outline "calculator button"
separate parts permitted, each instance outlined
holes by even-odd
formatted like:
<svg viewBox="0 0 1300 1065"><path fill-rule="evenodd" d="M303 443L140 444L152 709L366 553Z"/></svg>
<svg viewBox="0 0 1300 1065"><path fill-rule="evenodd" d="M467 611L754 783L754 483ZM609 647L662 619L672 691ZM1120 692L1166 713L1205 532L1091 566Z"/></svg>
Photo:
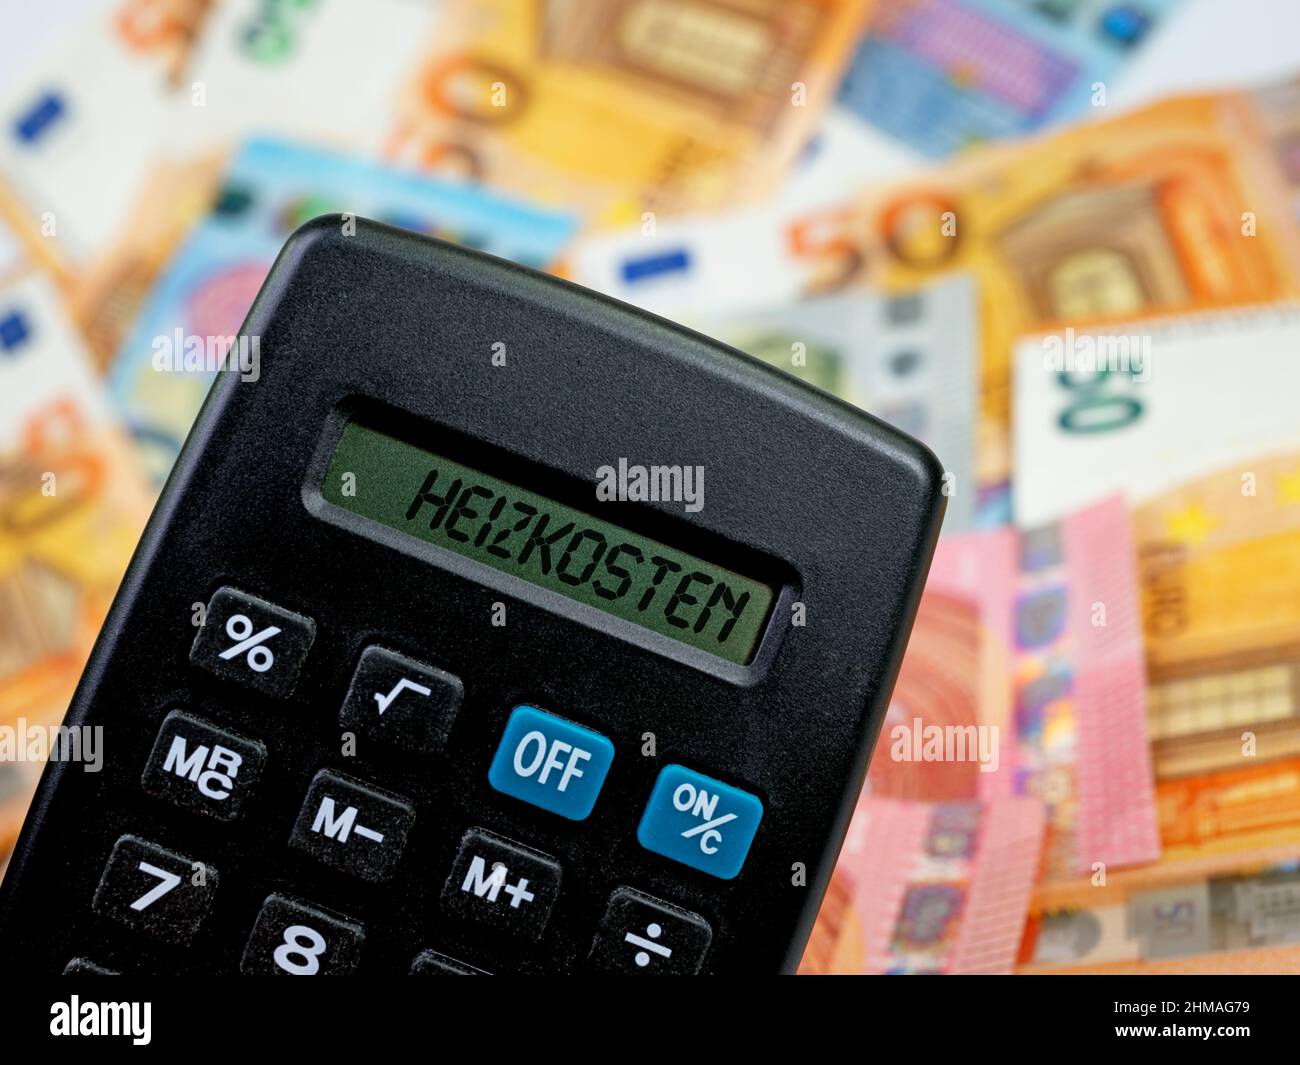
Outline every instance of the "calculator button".
<svg viewBox="0 0 1300 1065"><path fill-rule="evenodd" d="M463 697L463 687L459 678L447 672L377 646L365 648L354 674L339 719L342 727L368 735L415 754L433 753L441 749Z"/></svg>
<svg viewBox="0 0 1300 1065"><path fill-rule="evenodd" d="M514 708L489 771L489 782L497 790L572 820L584 820L590 813L602 787L614 754L614 746L607 737L530 706L525 705Z"/></svg>
<svg viewBox="0 0 1300 1065"><path fill-rule="evenodd" d="M121 975L115 971L108 969L82 957L74 957L68 961L63 970L63 975Z"/></svg>
<svg viewBox="0 0 1300 1065"><path fill-rule="evenodd" d="M638 827L637 839L646 849L722 879L732 879L738 874L745 860L763 814L762 802L754 795L673 763L660 772Z"/></svg>
<svg viewBox="0 0 1300 1065"><path fill-rule="evenodd" d="M464 835L457 858L442 893L443 902L453 913L532 939L540 938L558 894L561 871L560 864L551 857L481 829L471 829Z"/></svg>
<svg viewBox="0 0 1300 1065"><path fill-rule="evenodd" d="M488 975L485 971L431 950L425 950L415 957L410 970L410 975Z"/></svg>
<svg viewBox="0 0 1300 1065"><path fill-rule="evenodd" d="M631 974L694 975L699 971L712 940L712 930L709 924L699 915L627 887L619 887L611 895L589 957L593 966L604 971Z"/></svg>
<svg viewBox="0 0 1300 1065"><path fill-rule="evenodd" d="M266 747L261 743L235 734L178 710L172 710L164 720L142 776L142 787L148 794L221 820L231 820L237 817L259 779L266 757Z"/></svg>
<svg viewBox="0 0 1300 1065"><path fill-rule="evenodd" d="M123 835L115 844L93 899L92 908L100 915L110 917L146 934L178 944L188 943L209 910L218 880L216 869L132 835Z"/></svg>
<svg viewBox="0 0 1300 1065"><path fill-rule="evenodd" d="M242 683L274 697L287 697L293 691L303 662L314 639L315 625L313 620L232 588L224 586L213 595L206 608L204 623L196 636L190 652L190 661L222 678Z"/></svg>
<svg viewBox="0 0 1300 1065"><path fill-rule="evenodd" d="M314 777L290 837L290 846L307 853L327 864L369 881L382 881L390 878L399 859L415 815L413 807L401 798L330 770L321 770Z"/></svg>
<svg viewBox="0 0 1300 1065"><path fill-rule="evenodd" d="M280 895L271 895L264 901L241 960L241 973L258 975L344 975L352 972L356 967L364 940L364 928L354 921Z"/></svg>

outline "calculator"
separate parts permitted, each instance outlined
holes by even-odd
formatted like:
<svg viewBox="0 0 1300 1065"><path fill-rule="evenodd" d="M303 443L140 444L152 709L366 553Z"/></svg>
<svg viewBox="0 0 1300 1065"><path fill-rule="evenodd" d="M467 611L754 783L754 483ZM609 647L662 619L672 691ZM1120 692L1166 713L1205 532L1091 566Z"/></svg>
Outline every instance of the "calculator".
<svg viewBox="0 0 1300 1065"><path fill-rule="evenodd" d="M267 277L159 500L76 691L64 730L99 730L101 768L65 756L48 764L0 896L0 942L13 971L165 974L752 974L796 969L857 800L938 535L946 487L941 464L921 444L867 414L708 338L553 278L466 249L348 216L323 216L294 232Z"/></svg>

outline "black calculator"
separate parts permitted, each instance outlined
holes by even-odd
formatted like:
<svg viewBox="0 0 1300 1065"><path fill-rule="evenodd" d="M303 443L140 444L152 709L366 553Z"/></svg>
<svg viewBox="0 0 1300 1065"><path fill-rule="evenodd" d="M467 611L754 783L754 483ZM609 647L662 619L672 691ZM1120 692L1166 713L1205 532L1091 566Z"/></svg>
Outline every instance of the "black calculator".
<svg viewBox="0 0 1300 1065"><path fill-rule="evenodd" d="M13 971L160 974L752 974L796 969L858 797L939 531L944 495L942 466L922 445L866 414L711 340L575 286L480 254L345 215L312 221L291 236L267 278L154 511L73 700L66 727L101 730L102 770L67 759L48 764L0 896L0 944Z"/></svg>

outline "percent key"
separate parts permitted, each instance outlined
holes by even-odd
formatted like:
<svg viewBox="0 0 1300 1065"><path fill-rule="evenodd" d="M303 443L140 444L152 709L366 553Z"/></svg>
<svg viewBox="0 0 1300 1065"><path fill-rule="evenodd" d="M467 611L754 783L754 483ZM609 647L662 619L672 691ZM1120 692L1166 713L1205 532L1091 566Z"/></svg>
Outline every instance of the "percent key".
<svg viewBox="0 0 1300 1065"><path fill-rule="evenodd" d="M192 663L224 679L245 685L275 697L287 697L294 690L301 667L314 639L315 625L312 619L226 585L216 591L196 619L200 626L190 651Z"/></svg>

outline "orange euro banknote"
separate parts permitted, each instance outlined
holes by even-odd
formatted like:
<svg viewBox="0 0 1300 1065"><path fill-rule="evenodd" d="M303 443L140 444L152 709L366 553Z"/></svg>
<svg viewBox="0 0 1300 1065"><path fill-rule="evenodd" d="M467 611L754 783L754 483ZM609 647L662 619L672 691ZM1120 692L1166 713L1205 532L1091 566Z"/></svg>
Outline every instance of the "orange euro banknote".
<svg viewBox="0 0 1300 1065"><path fill-rule="evenodd" d="M1113 119L1085 124L1025 144L976 153L952 167L920 175L899 187L865 190L855 201L794 220L787 235L790 251L815 291L868 283L890 290L910 289L942 273L965 270L977 280L981 309L981 423L978 478L982 486L1006 480L1010 473L1010 362L1013 345L1021 334L1194 309L1280 299L1300 287L1300 244L1278 159L1290 126L1250 121L1255 104L1249 96L1223 95L1171 99Z"/></svg>
<svg viewBox="0 0 1300 1065"><path fill-rule="evenodd" d="M1094 878L1041 885L1035 898L1039 908L1088 907L1198 875L1224 874L1300 858L1300 576L1300 454L1280 454L1209 472L1135 508L1134 526L1148 682L1147 701L1161 856L1155 863Z"/></svg>
<svg viewBox="0 0 1300 1065"><path fill-rule="evenodd" d="M152 495L112 414L101 386L50 281L31 273L0 290L0 333L7 357L0 364L0 517L0 723L17 719L57 721L67 704L152 505Z"/></svg>
<svg viewBox="0 0 1300 1065"><path fill-rule="evenodd" d="M433 170L449 170L538 201L578 206L592 223L640 222L644 211L677 212L723 206L769 194L812 132L850 56L870 7L869 0L686 0L667 4L620 0L591 4L566 0L458 0L445 6L436 41L400 98L384 150L389 159Z"/></svg>

